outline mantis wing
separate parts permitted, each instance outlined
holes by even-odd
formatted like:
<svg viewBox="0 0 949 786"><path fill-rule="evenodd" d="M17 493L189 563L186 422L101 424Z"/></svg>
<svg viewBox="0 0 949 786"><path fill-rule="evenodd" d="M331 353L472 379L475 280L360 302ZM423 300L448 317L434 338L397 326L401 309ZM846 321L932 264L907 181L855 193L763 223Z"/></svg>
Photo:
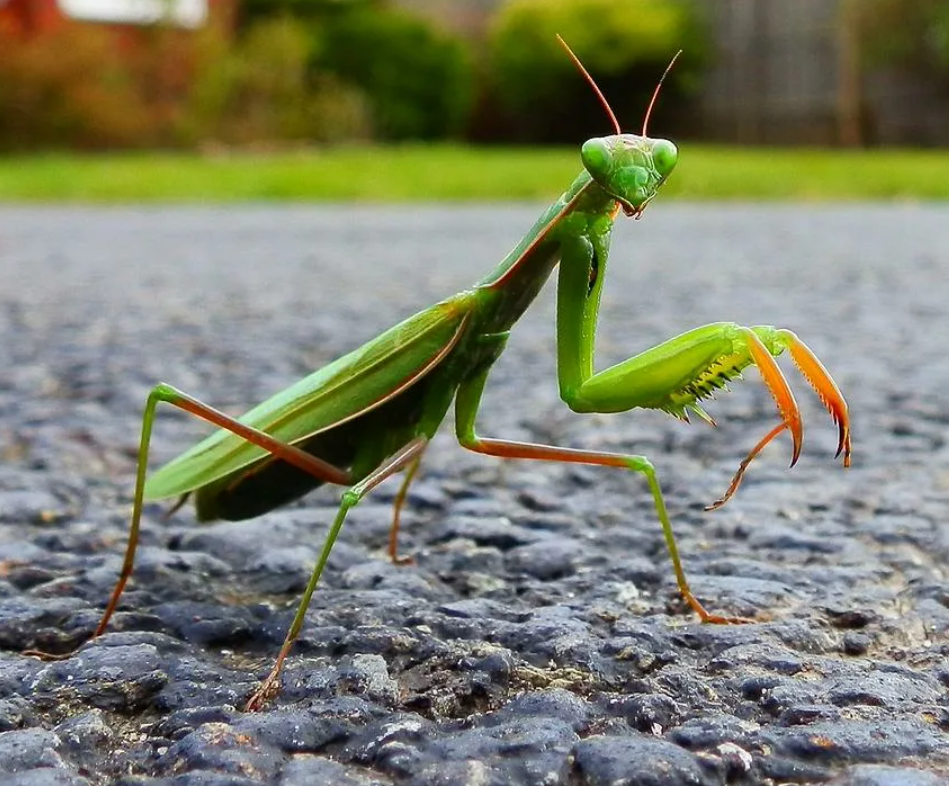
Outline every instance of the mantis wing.
<svg viewBox="0 0 949 786"><path fill-rule="evenodd" d="M471 293L463 292L410 317L364 345L311 374L247 412L239 421L292 444L342 424L384 403L419 380L439 364L456 344L462 333L470 307ZM187 493L269 456L267 451L224 429L220 429L148 477L144 492L146 499L159 499Z"/></svg>

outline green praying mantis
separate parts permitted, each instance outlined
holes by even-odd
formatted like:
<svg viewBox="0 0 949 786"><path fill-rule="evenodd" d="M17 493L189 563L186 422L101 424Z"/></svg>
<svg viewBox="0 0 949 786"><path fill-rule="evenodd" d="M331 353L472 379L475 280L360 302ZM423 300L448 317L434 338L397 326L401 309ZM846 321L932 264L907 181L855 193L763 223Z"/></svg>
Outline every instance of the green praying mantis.
<svg viewBox="0 0 949 786"><path fill-rule="evenodd" d="M603 371L594 371L594 341L612 227L620 211L638 218L677 165L678 151L673 142L647 137L648 121L663 80L658 83L646 113L641 135L624 134L607 102L574 53L558 38L597 96L613 124L615 134L586 141L581 147L582 172L505 259L472 287L423 310L235 419L168 385L159 383L150 393L144 411L129 535L122 570L93 638L105 632L133 569L144 501L178 497L176 508L193 495L198 521L255 517L327 483L347 487L288 633L269 674L249 699L247 710L257 710L278 692L282 667L303 624L306 610L346 517L367 493L393 474L406 470L396 497L388 551L396 562L400 510L427 447L454 400L456 438L464 448L491 456L615 467L643 475L649 485L681 595L703 622L722 623L744 621L709 613L692 593L684 571L655 469L648 458L481 437L475 421L489 372L505 348L510 331L558 265L557 364L561 398L576 412L615 413L638 407L661 410L688 422L690 412L711 423L700 403L754 364L776 402L781 421L756 444L741 464L725 494L708 509L722 506L735 492L750 461L784 429L793 440L792 467L802 448L802 419L793 394L774 358L786 351L826 406L839 430L838 455L848 467L852 451L848 407L835 382L812 351L789 330L722 322L695 328ZM150 439L158 403L171 404L219 427L213 434L146 478Z"/></svg>

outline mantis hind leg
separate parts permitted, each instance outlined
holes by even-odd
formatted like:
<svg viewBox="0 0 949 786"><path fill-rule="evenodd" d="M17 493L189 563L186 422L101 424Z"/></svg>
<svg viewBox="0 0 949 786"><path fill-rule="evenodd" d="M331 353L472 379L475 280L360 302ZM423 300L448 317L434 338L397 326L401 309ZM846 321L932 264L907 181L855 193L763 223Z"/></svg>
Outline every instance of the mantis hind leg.
<svg viewBox="0 0 949 786"><path fill-rule="evenodd" d="M654 467L647 457L575 449L495 439L482 438L476 434L475 422L488 372L486 370L461 386L456 397L456 431L460 444L467 449L486 455L512 459L527 459L615 467L642 474L646 479L653 497L656 512L661 524L665 540L681 595L703 622L720 624L741 623L747 620L713 614L707 611L691 590L682 565L672 526Z"/></svg>
<svg viewBox="0 0 949 786"><path fill-rule="evenodd" d="M102 616L90 639L95 639L106 630L132 572L140 529L151 434L158 404L167 403L231 432L268 451L275 456L327 482L348 485L352 480L348 471L338 468L289 444L284 443L265 433L238 421L169 385L162 383L153 388L147 399L143 416L140 443L137 458L137 466L133 505L129 534L121 571ZM63 659L73 654L74 649L62 654L52 654L37 650L28 650L24 654L51 660ZM185 494L170 511L176 510L187 499Z"/></svg>
<svg viewBox="0 0 949 786"><path fill-rule="evenodd" d="M367 476L344 492L339 509L325 540L321 551L280 651L269 674L250 698L245 707L246 711L257 711L279 691L279 680L283 665L303 625L307 609L343 524L350 510L358 504L366 494L387 478L409 465L410 474L414 472L428 443L428 439L422 435L413 439Z"/></svg>

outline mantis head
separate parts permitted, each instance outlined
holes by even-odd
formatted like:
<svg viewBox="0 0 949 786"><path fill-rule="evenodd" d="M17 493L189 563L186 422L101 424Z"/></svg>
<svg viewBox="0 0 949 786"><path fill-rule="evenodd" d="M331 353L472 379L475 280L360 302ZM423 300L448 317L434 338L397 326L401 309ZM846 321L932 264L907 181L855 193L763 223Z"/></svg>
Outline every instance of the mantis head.
<svg viewBox="0 0 949 786"><path fill-rule="evenodd" d="M678 159L678 151L675 145L667 140L629 134L619 134L589 140L581 147L581 159L584 166L596 183L619 203L628 216L639 216L675 167Z"/></svg>
<svg viewBox="0 0 949 786"><path fill-rule="evenodd" d="M646 112L641 135L624 134L609 104L588 72L559 34L558 40L592 88L610 118L616 134L587 140L581 148L581 161L595 183L619 203L626 215L638 218L677 164L678 150L672 142L664 139L653 139L647 136L648 122L663 82L681 52L674 56L657 84Z"/></svg>

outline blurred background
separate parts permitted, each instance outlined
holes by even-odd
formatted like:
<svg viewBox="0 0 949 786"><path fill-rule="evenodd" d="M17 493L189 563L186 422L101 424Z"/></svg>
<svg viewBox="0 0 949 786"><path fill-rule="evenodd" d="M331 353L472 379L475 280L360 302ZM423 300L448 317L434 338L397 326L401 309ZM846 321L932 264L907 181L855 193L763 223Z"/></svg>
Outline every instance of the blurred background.
<svg viewBox="0 0 949 786"><path fill-rule="evenodd" d="M179 148L452 139L483 143L572 143L606 129L604 118L553 37L559 31L579 54L626 125L635 131L657 78L677 49L685 50L662 94L664 125L675 127L677 137L744 144L873 145L944 145L949 142L949 4L943 0L635 0L89 0L0 0L0 148L6 151L54 149Z"/></svg>

